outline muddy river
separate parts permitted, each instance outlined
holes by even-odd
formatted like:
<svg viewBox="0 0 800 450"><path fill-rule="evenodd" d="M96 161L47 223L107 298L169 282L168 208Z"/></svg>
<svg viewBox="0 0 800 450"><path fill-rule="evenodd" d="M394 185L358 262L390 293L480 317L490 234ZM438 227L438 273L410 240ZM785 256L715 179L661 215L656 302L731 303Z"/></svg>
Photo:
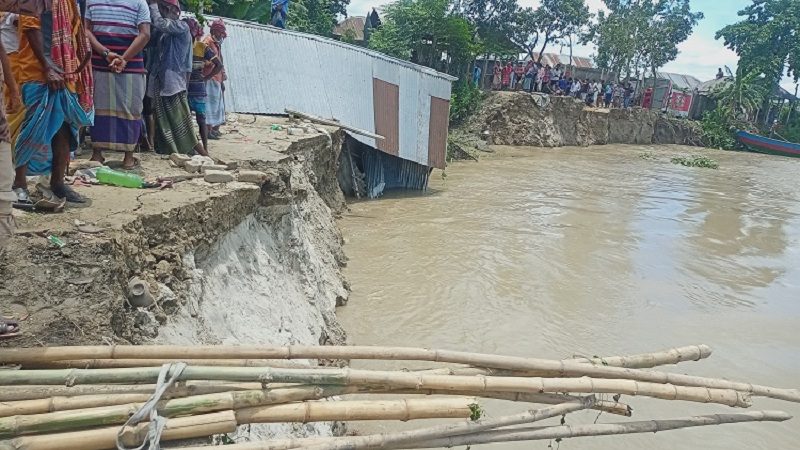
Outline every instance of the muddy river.
<svg viewBox="0 0 800 450"><path fill-rule="evenodd" d="M680 147L613 147L582 149L498 149L499 154L474 163L455 163L448 168L446 180L436 176L427 195L396 197L354 204L342 221L350 262L347 271L353 290L349 305L337 311L353 344L407 345L554 358L635 353L697 343L711 344L715 352L709 360L670 368L684 373L742 379L782 387L800 386L800 160L743 153L706 152ZM800 406L757 398L753 409L783 409L798 417L789 423L733 425L626 437L583 438L559 443L562 449L788 449L800 446ZM734 411L726 407L624 397L640 420ZM706 154L720 162L719 170L683 167L669 163L672 155ZM568 423L615 422L620 418L588 412L570 418ZM490 403L491 416L523 411L525 404ZM548 441L532 443L492 445L492 449L547 449ZM366 431L383 430L382 425L364 426Z"/></svg>

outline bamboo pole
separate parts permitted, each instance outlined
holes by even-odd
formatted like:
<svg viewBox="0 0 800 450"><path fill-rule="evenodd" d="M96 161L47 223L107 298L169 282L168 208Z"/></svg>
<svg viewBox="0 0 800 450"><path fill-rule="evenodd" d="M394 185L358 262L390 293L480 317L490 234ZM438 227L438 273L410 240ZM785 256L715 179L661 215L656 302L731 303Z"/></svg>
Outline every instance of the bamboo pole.
<svg viewBox="0 0 800 450"><path fill-rule="evenodd" d="M134 385L114 384L96 384L92 385L65 386L49 385L30 385L4 386L0 391L0 402L8 402L47 399L51 397L83 397L92 395L113 396L124 394L152 394L157 386L153 384L138 384ZM173 398L233 391L262 389L264 385L256 382L246 383L236 383L197 381L176 382L167 392L167 398ZM270 389L277 384L269 384Z"/></svg>
<svg viewBox="0 0 800 450"><path fill-rule="evenodd" d="M104 450L116 447L116 439L120 426L83 431L35 436L24 436L0 442L0 450ZM165 441L194 438L216 434L230 433L235 431L237 427L236 419L232 410L210 414L171 419L167 422L160 440ZM147 433L147 422L125 430L123 441L126 445L135 446L141 443Z"/></svg>
<svg viewBox="0 0 800 450"><path fill-rule="evenodd" d="M499 430L481 433L461 435L450 438L416 443L415 445L391 446L381 448L448 448L466 445L473 445L503 442L535 440L643 433L651 433L695 427L753 422L782 422L792 418L787 413L779 411L755 411L751 412L687 417L674 419L573 426L560 426ZM297 448L305 448L323 443L346 442L350 437L338 437L336 438L297 438L235 444L225 446L225 450L285 450ZM207 447L186 447L181 450L207 450Z"/></svg>
<svg viewBox="0 0 800 450"><path fill-rule="evenodd" d="M295 361L289 360L243 359L189 359L177 357L169 359L87 359L48 361L27 362L20 364L22 369L55 369L60 368L64 369L73 368L119 368L142 367L159 367L166 363L177 362L183 362L189 365L220 366L253 367L307 368L313 368Z"/></svg>
<svg viewBox="0 0 800 450"><path fill-rule="evenodd" d="M678 386L666 383L662 384L623 379L563 378L536 378L428 375L403 372L388 372L345 369L285 369L188 366L184 370L178 380L202 380L251 381L288 383L372 386L382 386L394 389L428 389L554 393L572 392L579 393L605 393L646 396L670 400L678 400L705 403L717 403L730 406L747 407L751 405L749 395L730 389ZM85 369L0 371L0 385L39 384L147 383L155 382L161 368L136 368L132 369ZM800 395L796 391L768 389L771 397L800 402ZM579 364L591 368L590 364Z"/></svg>
<svg viewBox="0 0 800 450"><path fill-rule="evenodd" d="M65 347L0 349L0 361L17 362L31 361L35 354L46 360L86 359L87 354L98 357L127 359L133 357L162 358L168 359L185 351L184 357L195 359L213 358L220 359L234 356L256 359L374 359L434 361L510 370L525 370L553 372L562 377L578 377L587 376L595 378L624 379L681 386L727 389L750 393L756 395L800 403L800 392L796 389L782 389L741 382L671 373L589 364L572 361L561 361L438 350L404 348L319 346L315 347L247 347L203 346L191 347L169 346L90 346L86 347ZM0 377L0 384L12 384L1 381L4 377Z"/></svg>
<svg viewBox="0 0 800 450"><path fill-rule="evenodd" d="M203 414L226 410L233 410L275 404L321 399L345 394L354 391L346 387L332 386L321 387L317 386L296 387L271 390L238 391L194 396L163 401L158 406L159 414L166 417ZM22 435L60 432L83 428L125 423L131 415L141 408L142 403L128 403L115 405L26 415L17 415L0 418L0 439ZM149 397L141 401L147 401Z"/></svg>
<svg viewBox="0 0 800 450"><path fill-rule="evenodd" d="M780 411L756 411L733 414L721 414L689 417L674 419L587 425L567 425L524 430L500 430L470 435L456 436L444 439L418 443L410 448L433 448L506 442L560 439L583 437L651 433L695 427L740 423L769 421L774 422L783 422L792 418L790 414Z"/></svg>
<svg viewBox="0 0 800 450"><path fill-rule="evenodd" d="M531 403L538 404L555 405L572 402L579 402L584 401L585 397L562 394L538 393L506 392L451 391L447 390L427 390L406 389L385 392L391 394L422 395L446 395L469 396L500 400L523 403ZM615 415L630 417L632 414L632 409L628 404L612 401L596 400L591 407L593 409ZM376 393L381 393L381 390L370 391Z"/></svg>
<svg viewBox="0 0 800 450"><path fill-rule="evenodd" d="M266 359L181 359L177 354L171 358L153 359L100 359L50 360L29 361L21 364L23 369L87 368L113 368L161 366L166 363L180 361L192 365L217 366L260 367L281 367L286 368L305 367L290 360ZM666 365L671 365L689 361L697 361L707 358L711 355L712 350L709 346L701 344L674 348L656 352L623 356L594 357L590 358L575 356L570 361L617 367L634 368L651 368ZM540 376L549 375L541 371L534 373L529 372L527 376ZM496 371L483 374L503 376L507 372ZM514 376L526 376L525 372L508 372ZM474 368L473 375L481 369Z"/></svg>
<svg viewBox="0 0 800 450"><path fill-rule="evenodd" d="M410 420L436 418L468 418L472 413L470 406L475 400L468 398L430 400L418 399L366 402L362 401L310 402L247 408L237 411L228 411L185 417L168 419L162 441L196 438L235 431L237 425L252 423L310 422L315 421L350 420ZM31 436L22 436L0 442L0 450L102 450L114 447L119 426L89 430ZM134 444L142 441L147 431L146 423L126 429L124 442Z"/></svg>
<svg viewBox="0 0 800 450"><path fill-rule="evenodd" d="M502 427L532 423L586 409L592 406L595 400L594 396L589 396L578 402L567 403L538 410L530 410L519 414L495 418L490 418L428 427L421 429L374 435L352 437L346 440L332 441L304 447L310 450L356 450L397 446L412 445L417 442L444 438L456 435L470 434Z"/></svg>
<svg viewBox="0 0 800 450"><path fill-rule="evenodd" d="M457 398L388 400L372 401L316 401L247 408L235 411L238 424L297 422L301 423L333 421L382 420L398 420L403 421L439 418L469 418L472 413L471 405L476 403L476 398L456 397Z"/></svg>
<svg viewBox="0 0 800 450"><path fill-rule="evenodd" d="M574 356L572 360L578 362L588 363L598 365L637 369L652 368L667 365L673 365L689 361L698 361L710 357L712 353L711 347L703 344L673 348L666 350L648 353L622 356L600 357L593 357L589 358L580 356Z"/></svg>
<svg viewBox="0 0 800 450"><path fill-rule="evenodd" d="M79 409L83 409L143 402L147 401L155 388L153 385L107 385L99 387L120 387L125 389L116 393L69 396L56 396L38 399L2 402L3 407L0 411L0 418L18 415L40 414ZM363 393L386 394L400 394L481 397L515 402L554 405L570 402L581 401L582 397L559 394L459 391L437 390L392 390L364 387L350 386L346 388L340 387L341 395ZM206 393L253 390L262 390L259 383L224 383L222 390L211 384L206 383L206 386L200 386L191 394L202 395ZM629 405L617 402L597 400L592 409L630 418L632 410ZM187 389L172 390L176 387L167 391L164 400L191 396ZM302 387L313 388L313 386L295 385L279 385L273 388L271 384L267 389L273 390L291 387ZM92 387L92 385L74 387L69 389ZM39 386L44 389L52 386ZM88 392L81 389L81 393ZM127 390L134 391L129 394Z"/></svg>

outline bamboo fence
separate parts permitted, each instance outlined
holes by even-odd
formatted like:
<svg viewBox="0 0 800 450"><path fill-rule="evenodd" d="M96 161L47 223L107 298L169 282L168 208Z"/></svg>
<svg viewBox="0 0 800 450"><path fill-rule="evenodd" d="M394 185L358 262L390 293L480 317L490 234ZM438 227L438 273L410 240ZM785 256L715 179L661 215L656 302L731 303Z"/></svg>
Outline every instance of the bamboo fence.
<svg viewBox="0 0 800 450"><path fill-rule="evenodd" d="M778 422L792 418L781 411L761 411L659 420L562 426L528 426L547 418L575 414L588 409L630 418L634 412L626 396L750 408L754 396L800 403L800 391L732 381L651 370L657 367L707 359L712 353L708 346L696 345L637 355L598 357L575 356L564 361L438 350L393 347L147 346L0 348L0 450L99 450L116 448L118 435L124 444L136 448L155 430L146 422L151 406L165 422L160 441L177 441L230 433L245 424L378 420L463 419L439 425L374 435L304 439L279 439L224 447L231 450L277 450L303 447L318 450L389 448L426 448L665 431L691 427L752 422ZM429 361L446 365L418 371L361 370L312 366L316 360ZM482 398L536 405L519 414L483 419Z"/></svg>

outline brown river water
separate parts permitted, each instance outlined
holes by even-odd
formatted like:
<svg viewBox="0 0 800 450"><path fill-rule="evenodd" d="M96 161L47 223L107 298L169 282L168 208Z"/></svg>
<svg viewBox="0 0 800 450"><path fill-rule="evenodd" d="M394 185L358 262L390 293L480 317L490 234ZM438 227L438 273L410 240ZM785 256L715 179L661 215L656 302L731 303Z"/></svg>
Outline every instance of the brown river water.
<svg viewBox="0 0 800 450"><path fill-rule="evenodd" d="M800 160L762 155L673 147L610 146L586 148L538 149L498 148L498 154L473 162L452 163L444 180L437 175L428 193L420 196L397 196L353 204L341 222L350 261L347 271L353 290L349 304L337 311L353 344L417 346L551 358L639 353L698 343L710 344L715 352L709 360L668 367L672 371L740 380L789 388L800 387ZM552 448L605 450L650 449L800 449L800 406L756 397L753 409L782 409L798 417L791 422L733 425L619 437L584 438L552 443ZM727 407L622 396L634 409L632 421L737 411ZM719 162L720 169L687 168L670 163L670 156L704 154ZM627 419L587 412L568 417L568 423L614 422ZM527 410L526 404L491 402L487 414L497 416ZM548 449L549 441L497 445L482 448L515 449ZM360 432L392 430L397 424L364 424ZM646 151L655 158L640 158Z"/></svg>

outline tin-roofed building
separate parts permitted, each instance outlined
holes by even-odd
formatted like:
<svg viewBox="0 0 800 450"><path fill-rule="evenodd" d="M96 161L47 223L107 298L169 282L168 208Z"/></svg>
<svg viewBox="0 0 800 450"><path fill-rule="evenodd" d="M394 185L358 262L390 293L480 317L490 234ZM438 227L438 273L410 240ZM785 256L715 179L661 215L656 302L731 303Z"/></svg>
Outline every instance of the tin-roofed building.
<svg viewBox="0 0 800 450"><path fill-rule="evenodd" d="M351 140L360 144L349 146L348 151L356 152L354 167L365 180L367 196L379 196L384 189L395 188L425 189L431 169L445 167L451 88L454 77L370 50L323 37L225 18L229 34L224 44L225 63L229 79L226 83L225 101L227 112L279 115L292 110L339 122L384 137L380 139L351 133Z"/></svg>

